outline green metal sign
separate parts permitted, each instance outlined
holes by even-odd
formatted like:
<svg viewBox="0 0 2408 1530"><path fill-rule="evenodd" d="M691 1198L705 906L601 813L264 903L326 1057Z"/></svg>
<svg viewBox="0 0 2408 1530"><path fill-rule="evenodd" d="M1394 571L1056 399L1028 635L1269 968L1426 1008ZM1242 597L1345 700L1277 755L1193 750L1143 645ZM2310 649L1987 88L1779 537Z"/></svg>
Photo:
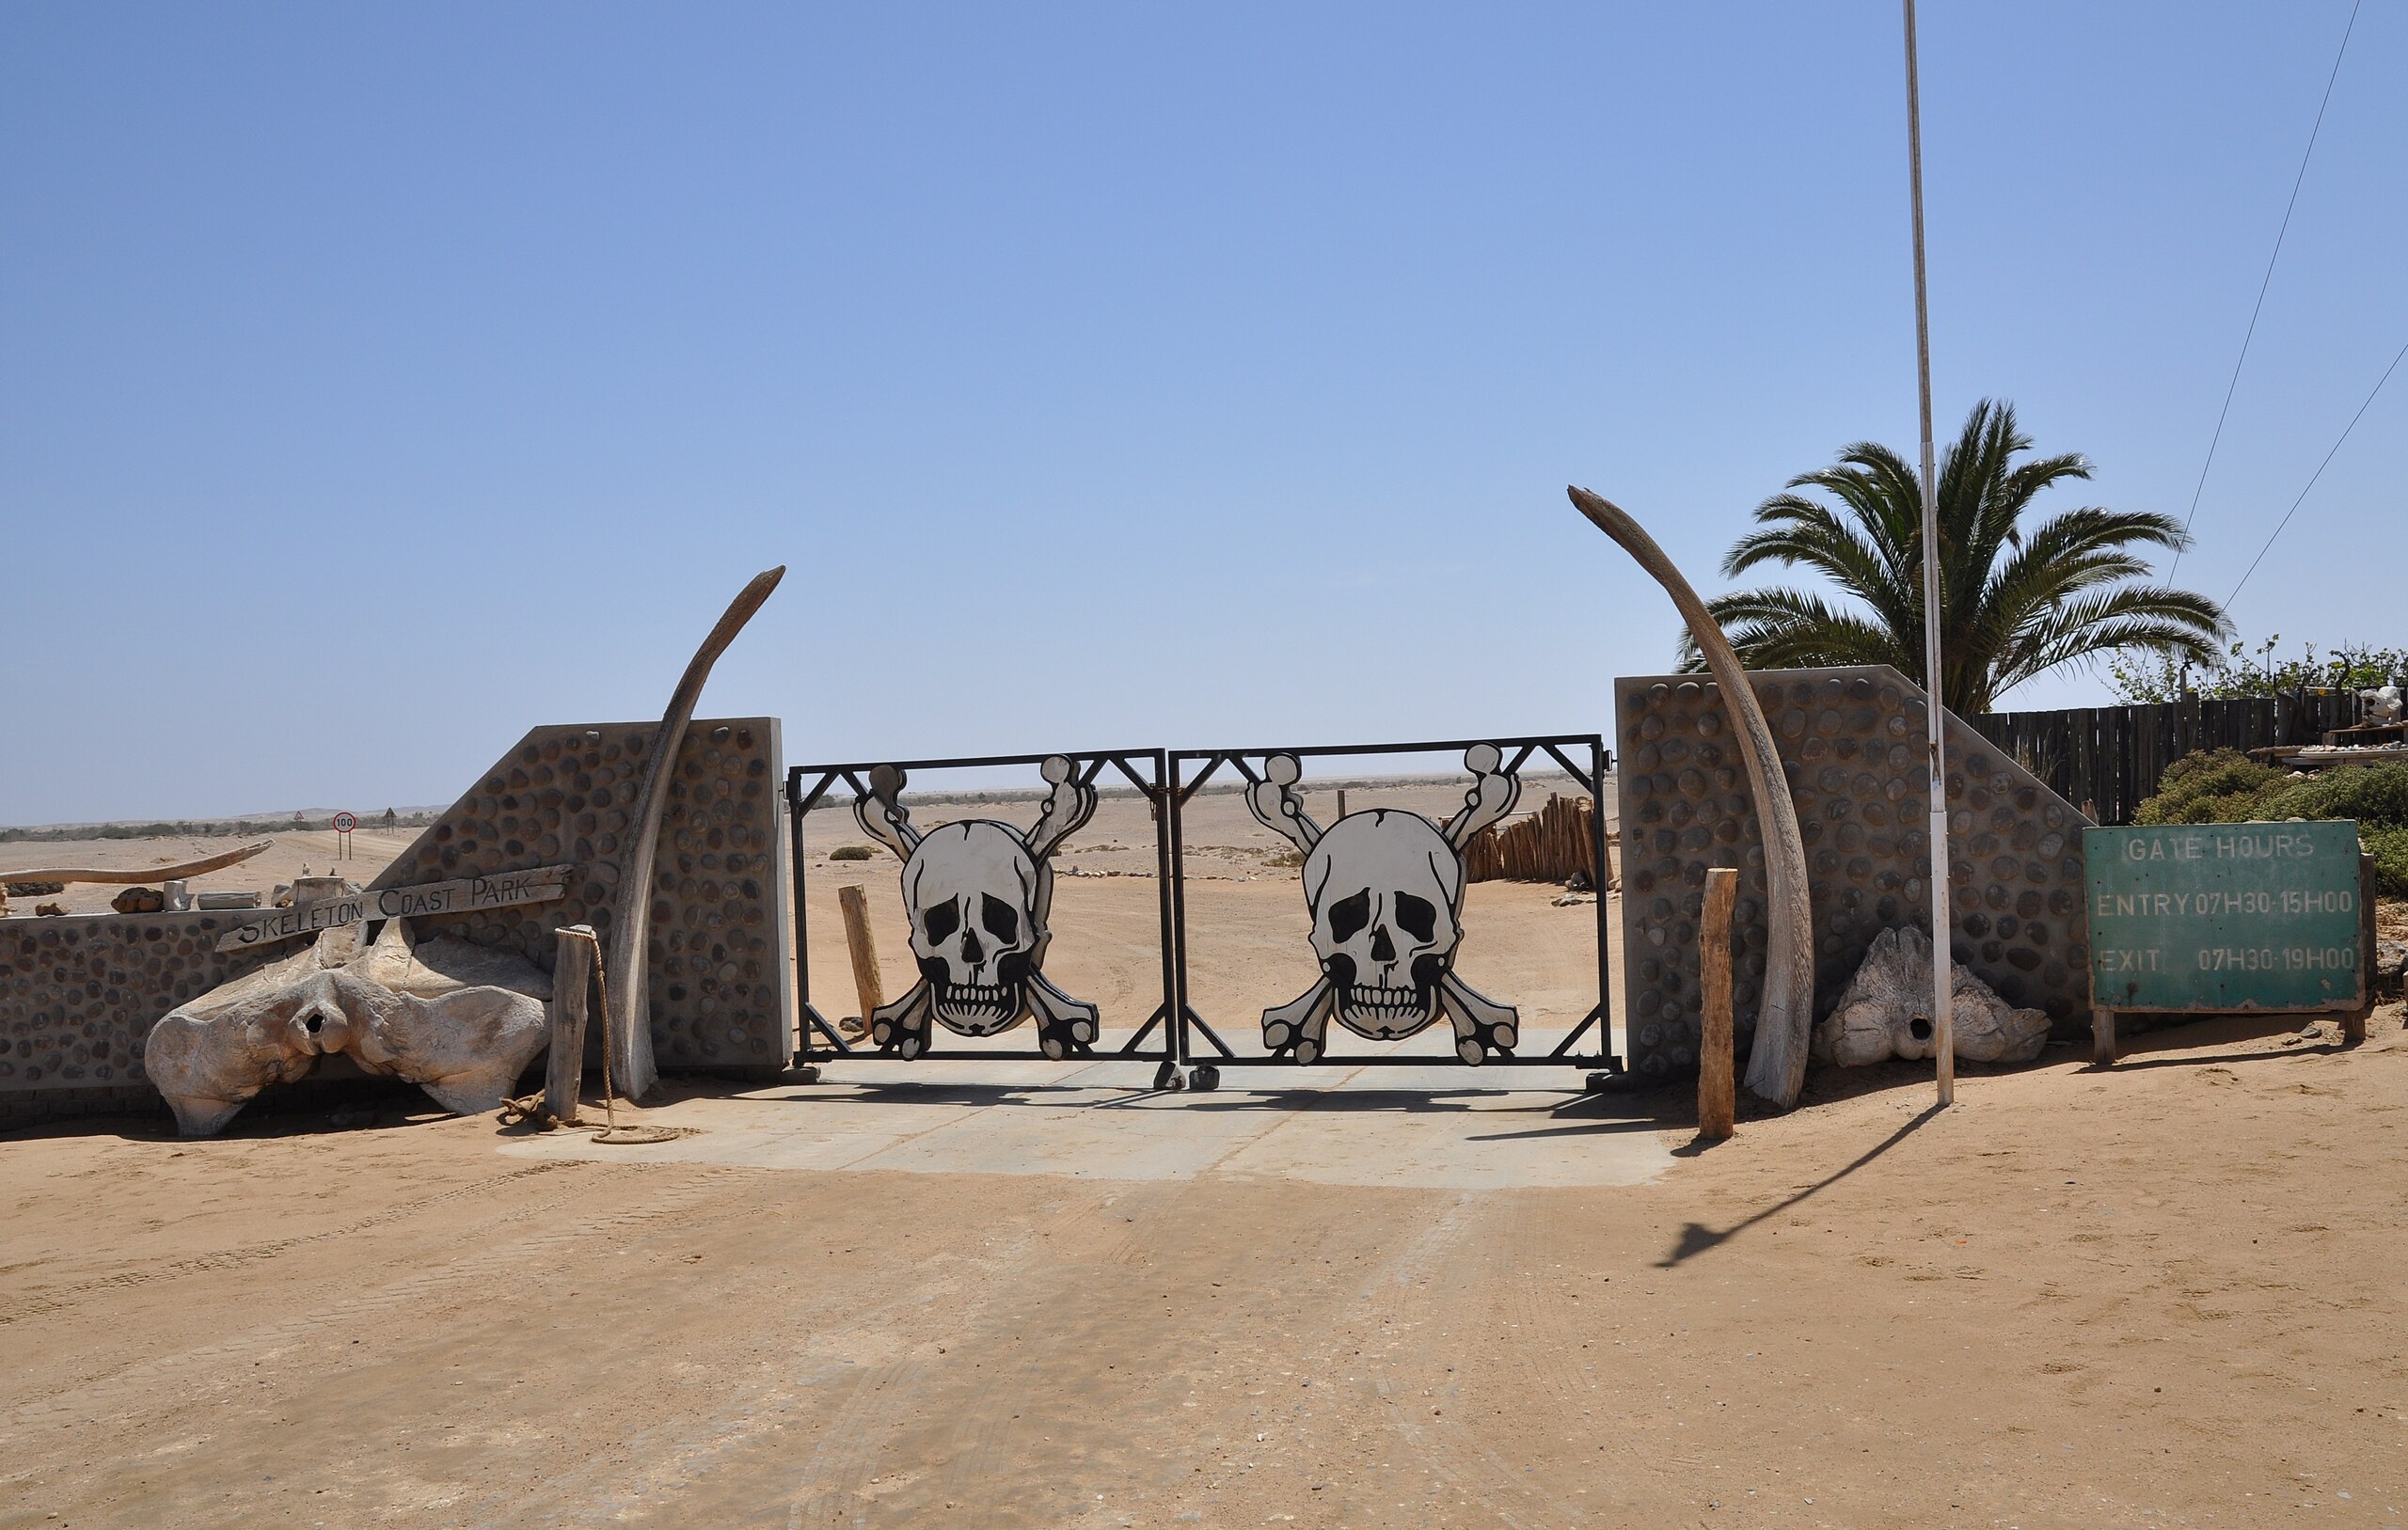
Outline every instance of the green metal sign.
<svg viewBox="0 0 2408 1530"><path fill-rule="evenodd" d="M2357 826L2351 821L2093 828L2084 831L2095 1005L2116 1011L2350 1010L2363 1003L2363 961Z"/></svg>

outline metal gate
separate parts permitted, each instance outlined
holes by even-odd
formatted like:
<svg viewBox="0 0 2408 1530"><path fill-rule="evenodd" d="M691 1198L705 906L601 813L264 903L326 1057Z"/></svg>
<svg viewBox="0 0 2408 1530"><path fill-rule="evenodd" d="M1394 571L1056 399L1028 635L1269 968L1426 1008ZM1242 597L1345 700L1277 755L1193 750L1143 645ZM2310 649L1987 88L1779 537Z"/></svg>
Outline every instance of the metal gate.
<svg viewBox="0 0 2408 1530"><path fill-rule="evenodd" d="M1581 1068L1592 1090L1624 1070L1611 1046L1604 782L1613 765L1601 734L1262 749L1134 749L795 765L786 778L800 1030L795 1063L814 1076L823 1062L936 1059L1117 1059L1155 1063L1154 1089L1215 1089L1222 1066L1427 1066L1449 1060L1426 1055L1337 1054L1325 1049L1330 1023L1374 1040L1411 1035L1443 1021L1455 1030L1459 1065ZM1594 883L1595 1000L1573 1029L1541 1056L1522 1049L1516 1009L1471 990L1451 970L1452 941L1461 939L1462 844L1512 812L1526 765L1545 754L1598 803L1589 816ZM1308 894L1323 978L1294 1002L1265 1013L1261 1050L1235 1048L1189 1001L1185 812L1196 794L1225 769L1237 776L1257 818L1298 846L1301 874L1320 872L1323 887L1371 868L1400 870L1352 896ZM1053 852L1095 812L1097 780L1113 771L1148 802L1155 840L1161 999L1117 1047L1102 1049L1103 1016L1042 976L1050 926ZM909 992L862 1017L862 1039L849 1038L814 1002L808 935L805 816L840 783L851 790L856 822L903 860L905 902L921 978ZM1400 808L1341 814L1325 829L1304 813L1296 785L1308 760L1462 751L1474 783L1462 810L1444 823ZM926 834L910 823L905 793L911 771L985 769L1038 765L1049 785L1037 825L1025 832L992 819L955 821ZM971 1037L1003 1033L1026 1018L1038 1021L1038 1046L1025 1049L937 1046L939 1028ZM1404 983L1357 982L1372 966Z"/></svg>
<svg viewBox="0 0 2408 1530"><path fill-rule="evenodd" d="M1517 797L1521 770L1537 752L1549 756L1589 793L1599 808L1591 814L1592 880L1595 884L1595 1001L1573 1029L1544 1055L1525 1055L1513 1045L1485 1050L1478 1066L1569 1066L1594 1071L1588 1086L1601 1088L1606 1078L1623 1070L1610 1043L1609 919L1605 890L1608 864L1602 787L1613 761L1599 733L1511 738L1174 751L1168 754L1172 805L1169 833L1173 864L1172 922L1179 934L1175 1002L1182 1029L1181 1056L1195 1061L1191 1080L1207 1089L1216 1085L1220 1066L1296 1066L1296 1049L1265 1048L1259 1053L1243 1053L1228 1042L1188 1001L1186 942L1183 810L1194 796L1226 765L1246 781L1249 792L1284 785L1265 774L1274 762L1381 755L1496 751L1495 775L1512 781ZM1438 1059L1411 1054L1341 1055L1323 1051L1312 1061L1353 1066L1427 1066ZM1589 760L1585 767L1565 751L1584 749ZM1593 1050L1580 1048L1594 1028ZM1361 815L1345 813L1337 822L1346 823Z"/></svg>

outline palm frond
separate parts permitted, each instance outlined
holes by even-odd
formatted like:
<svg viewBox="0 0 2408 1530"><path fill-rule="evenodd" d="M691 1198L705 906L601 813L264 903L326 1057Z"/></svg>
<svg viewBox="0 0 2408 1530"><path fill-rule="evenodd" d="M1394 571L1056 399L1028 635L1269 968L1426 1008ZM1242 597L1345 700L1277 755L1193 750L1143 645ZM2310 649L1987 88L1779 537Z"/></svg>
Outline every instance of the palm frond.
<svg viewBox="0 0 2408 1530"><path fill-rule="evenodd" d="M1941 569L1943 670L1935 688L1958 712L1982 711L1997 696L2037 674L2129 647L2208 658L2229 627L2221 609L2205 596L2149 584L2147 551L2187 546L2184 530L2170 515L2084 506L2024 526L2036 497L2057 484L2091 479L2094 465L2079 452L2036 457L2009 402L1986 399L1976 403L1937 465L1934 488ZM1722 562L1729 578L1773 564L1819 573L1854 604L1836 607L1814 593L1781 588L1735 591L1709 604L1745 662L1756 667L1800 667L1880 662L1920 678L1923 670L1922 503L1918 473L1902 456L1877 443L1857 441L1827 466L1800 475L1755 509L1757 528L1741 537ZM1684 658L1694 668L1695 645L1684 636Z"/></svg>
<svg viewBox="0 0 2408 1530"><path fill-rule="evenodd" d="M1737 575L1766 563L1808 567L1823 575L1890 620L1898 619L1914 601L1913 585L1901 582L1889 557L1859 526L1846 525L1830 507L1792 495L1783 495L1759 508L1758 518L1767 528L1743 536L1723 562L1726 575Z"/></svg>
<svg viewBox="0 0 2408 1530"><path fill-rule="evenodd" d="M2003 651L1993 668L1992 698L2057 668L2099 655L2133 648L2202 663L2213 662L2230 627L2221 608L2208 597L2162 586L2127 584L2084 593L2046 607Z"/></svg>
<svg viewBox="0 0 2408 1530"><path fill-rule="evenodd" d="M1826 604L1820 597L1799 591L1774 588L1731 593L1708 602L1709 609L1745 667L1752 669L1806 668L1835 664L1898 664L1908 656L1899 652L1891 626ZM1684 670L1702 668L1693 636L1683 632L1682 659Z"/></svg>

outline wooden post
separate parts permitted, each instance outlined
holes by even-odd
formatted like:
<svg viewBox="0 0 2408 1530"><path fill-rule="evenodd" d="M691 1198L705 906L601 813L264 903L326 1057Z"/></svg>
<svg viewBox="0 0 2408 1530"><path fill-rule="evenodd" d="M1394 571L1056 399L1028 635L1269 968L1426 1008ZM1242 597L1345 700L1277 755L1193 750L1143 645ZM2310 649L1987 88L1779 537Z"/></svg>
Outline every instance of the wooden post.
<svg viewBox="0 0 2408 1530"><path fill-rule="evenodd" d="M595 943L591 926L574 925L557 930L552 998L549 1008L550 1036L544 1110L559 1126L578 1125L588 1009L588 993L594 966Z"/></svg>
<svg viewBox="0 0 2408 1530"><path fill-rule="evenodd" d="M1699 1078L1699 1136L1719 1142L1734 1135L1735 1116L1735 1052L1730 924L1735 897L1736 871L1728 867L1707 870L1699 930L1703 1021Z"/></svg>
<svg viewBox="0 0 2408 1530"><path fill-rule="evenodd" d="M2376 1004L2376 981L2377 932L2375 923L2375 864L2372 857L2363 854L2359 858L2358 893L2361 911L2361 980L2363 987L2363 1005L2340 1017L2344 1043L2356 1044L2366 1041L2369 1017Z"/></svg>
<svg viewBox="0 0 2408 1530"><path fill-rule="evenodd" d="M865 893L861 886L851 883L838 889L838 897L849 957L855 980L863 1024L866 1028L875 1011L884 1003L881 974L867 917Z"/></svg>
<svg viewBox="0 0 2408 1530"><path fill-rule="evenodd" d="M2116 1062L2117 1047L2115 1016L2112 1008L2095 1007L2093 1013L2094 1047L2094 1066L2110 1067Z"/></svg>

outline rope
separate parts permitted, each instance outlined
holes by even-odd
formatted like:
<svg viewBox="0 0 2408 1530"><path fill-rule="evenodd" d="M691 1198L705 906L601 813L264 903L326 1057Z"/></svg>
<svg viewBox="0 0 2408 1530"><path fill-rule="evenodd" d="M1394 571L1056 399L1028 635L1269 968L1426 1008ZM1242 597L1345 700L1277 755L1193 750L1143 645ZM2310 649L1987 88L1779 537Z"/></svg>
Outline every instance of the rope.
<svg viewBox="0 0 2408 1530"><path fill-rule="evenodd" d="M602 1029L603 1081L606 1127L591 1140L596 1143L618 1145L665 1142L685 1134L681 1128L647 1126L620 1128L616 1122L610 1025L605 969L599 937L590 930L562 929L555 932L561 938L582 940L594 949L593 975ZM562 1120L545 1109L545 1095L538 1094L504 1101L500 1116L505 1125L524 1120L544 1122L556 1128L588 1124Z"/></svg>

